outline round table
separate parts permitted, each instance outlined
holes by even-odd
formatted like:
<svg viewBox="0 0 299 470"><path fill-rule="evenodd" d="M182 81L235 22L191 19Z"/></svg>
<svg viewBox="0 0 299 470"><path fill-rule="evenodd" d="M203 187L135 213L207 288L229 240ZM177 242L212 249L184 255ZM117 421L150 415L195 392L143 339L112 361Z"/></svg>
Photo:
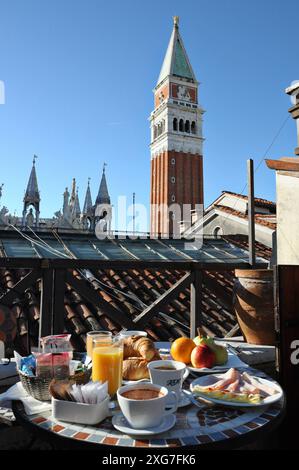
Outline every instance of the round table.
<svg viewBox="0 0 299 470"><path fill-rule="evenodd" d="M82 448L103 446L157 448L196 446L200 449L220 449L235 448L255 442L277 428L284 416L285 399L283 398L279 401L270 406L252 407L234 407L200 403L196 405L192 403L185 407L179 408L176 414L176 424L172 429L164 433L148 438L135 438L121 433L114 428L111 421L111 417L95 426L73 424L55 420L51 415L51 411L29 416L25 412L22 403L18 401L13 402L13 410L17 419L25 426L45 437L50 438L61 447L68 444ZM262 372L248 368L251 374L270 379ZM120 412L117 407L111 414L115 414Z"/></svg>

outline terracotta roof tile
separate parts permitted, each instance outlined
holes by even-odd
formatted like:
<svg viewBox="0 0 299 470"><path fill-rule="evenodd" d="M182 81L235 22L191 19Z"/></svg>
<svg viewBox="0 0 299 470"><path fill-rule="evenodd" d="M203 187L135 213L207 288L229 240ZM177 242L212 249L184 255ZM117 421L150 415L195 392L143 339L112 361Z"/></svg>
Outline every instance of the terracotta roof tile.
<svg viewBox="0 0 299 470"><path fill-rule="evenodd" d="M149 305L186 273L176 268L172 270L150 269L131 270L116 272L111 269L97 271L90 282L93 287L103 299L119 311L133 319L142 312L142 305ZM211 335L224 336L237 323L232 307L232 292L235 274L231 271L223 272L210 272L206 270L203 273L202 304L202 322L205 332ZM116 333L121 330L121 325L107 316L104 310L82 299L79 293L67 285L65 291L65 329L71 333L73 346L82 350L85 346L85 336L87 331L101 329L106 329ZM190 289L186 289L160 311L168 316L158 315L150 320L145 328L151 338L155 340L172 340L181 335L188 335L190 300ZM40 282L37 283L22 296L17 295L14 304L10 307L17 320L18 334L14 346L23 354L28 349L30 344L37 344L39 318ZM20 272L0 269L0 289L4 292L15 284L20 277ZM247 236L225 236L226 240L244 249L248 249ZM257 242L256 247L257 255L269 260L272 250ZM80 277L79 273L74 272L75 276ZM138 296L139 302L135 300Z"/></svg>
<svg viewBox="0 0 299 470"><path fill-rule="evenodd" d="M267 200L262 198L255 197L255 204L261 207L265 207L274 209L275 211L276 209L276 203L272 201ZM246 200L248 199L248 195L244 195L230 191L223 190L221 194L225 194L226 193L239 198Z"/></svg>
<svg viewBox="0 0 299 470"><path fill-rule="evenodd" d="M241 212L229 207L217 204L215 207L217 209L228 214L233 215L240 218L248 220L248 215L242 212ZM273 230L277 229L276 228L276 223L268 221L267 218L260 214L255 214L255 220L256 224L259 224L267 227ZM273 218L273 215L270 216Z"/></svg>

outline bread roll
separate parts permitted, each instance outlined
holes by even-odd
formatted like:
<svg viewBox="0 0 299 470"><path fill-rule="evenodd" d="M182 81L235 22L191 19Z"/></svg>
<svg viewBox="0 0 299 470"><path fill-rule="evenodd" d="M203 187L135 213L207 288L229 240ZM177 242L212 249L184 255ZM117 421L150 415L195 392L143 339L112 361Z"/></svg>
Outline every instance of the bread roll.
<svg viewBox="0 0 299 470"><path fill-rule="evenodd" d="M153 359L157 355L157 351L153 342L149 338L141 336L131 336L124 339L124 357L125 359L133 357L141 357L149 361Z"/></svg>
<svg viewBox="0 0 299 470"><path fill-rule="evenodd" d="M131 357L129 358L124 360L123 365L123 379L126 380L141 380L139 379L149 378L149 374L147 366L148 363L149 362L139 357Z"/></svg>

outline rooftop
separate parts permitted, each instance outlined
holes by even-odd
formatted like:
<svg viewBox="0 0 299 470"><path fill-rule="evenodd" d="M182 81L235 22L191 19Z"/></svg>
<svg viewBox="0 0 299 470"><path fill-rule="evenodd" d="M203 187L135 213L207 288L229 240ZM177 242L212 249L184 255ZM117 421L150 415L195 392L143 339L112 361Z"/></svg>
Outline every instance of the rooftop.
<svg viewBox="0 0 299 470"><path fill-rule="evenodd" d="M201 312L203 329L207 334L223 337L237 324L232 305L232 292L234 281L234 268L237 263L246 264L248 260L248 248L247 237L243 236L225 237L225 239L205 239L202 250L186 250L183 240L132 240L128 239L98 240L90 236L72 235L61 236L60 240L49 234L40 236L39 245L10 232L1 232L1 254L11 260L15 259L23 269L16 269L7 266L7 258L0 260L0 291L3 295L30 272L26 264L31 259L39 263L39 257L58 259L61 252L75 258L92 261L98 260L96 267L72 271L72 275L96 291L103 306L94 305L90 299L83 298L76 289L67 283L64 295L64 329L71 333L73 346L79 351L85 347L85 335L89 330L107 329L116 333L123 328L118 316L133 320L148 306L157 300L186 274L184 262L200 262L202 269L202 289ZM27 353L31 346L37 346L40 315L41 283L38 279L22 295L17 290L11 294L13 299L10 305L10 320L7 335L21 354ZM155 340L168 341L182 335L189 335L190 327L190 287L185 287L176 298L165 305L147 322L145 328L151 338ZM256 247L258 261L267 263L272 251L257 242ZM138 261L137 265L119 268L118 261L127 262ZM106 315L110 305L118 315ZM162 265L168 260L172 262L171 267ZM49 253L49 246L55 251ZM47 250L42 242L48 245Z"/></svg>

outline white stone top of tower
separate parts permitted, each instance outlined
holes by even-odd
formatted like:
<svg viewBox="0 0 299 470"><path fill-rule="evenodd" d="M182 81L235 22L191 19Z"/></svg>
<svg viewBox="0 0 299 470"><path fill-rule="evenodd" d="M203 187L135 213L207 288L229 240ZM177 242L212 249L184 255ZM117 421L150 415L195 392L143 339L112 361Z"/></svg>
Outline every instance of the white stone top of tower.
<svg viewBox="0 0 299 470"><path fill-rule="evenodd" d="M159 85L166 77L171 76L176 76L187 79L196 83L197 83L196 78L189 60L181 37L179 31L179 17L175 16L173 19L173 29L168 46L164 59L158 80L157 85Z"/></svg>

